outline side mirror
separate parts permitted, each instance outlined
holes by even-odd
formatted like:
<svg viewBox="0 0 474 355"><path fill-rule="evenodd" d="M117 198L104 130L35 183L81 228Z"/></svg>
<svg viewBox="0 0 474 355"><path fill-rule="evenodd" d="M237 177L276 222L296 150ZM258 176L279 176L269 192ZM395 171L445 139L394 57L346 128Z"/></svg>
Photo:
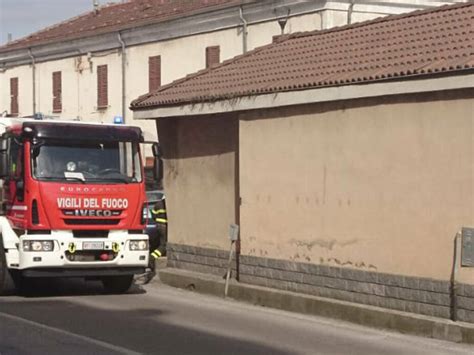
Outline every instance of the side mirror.
<svg viewBox="0 0 474 355"><path fill-rule="evenodd" d="M153 143L152 146L152 152L154 157L157 158L155 157L161 158L162 154L161 152L161 148L159 143Z"/></svg>
<svg viewBox="0 0 474 355"><path fill-rule="evenodd" d="M0 178L4 178L8 176L9 176L8 151L8 139L2 138L0 140Z"/></svg>
<svg viewBox="0 0 474 355"><path fill-rule="evenodd" d="M163 178L163 160L160 158L156 156L155 156L154 160L153 173L154 180L157 182L161 182Z"/></svg>

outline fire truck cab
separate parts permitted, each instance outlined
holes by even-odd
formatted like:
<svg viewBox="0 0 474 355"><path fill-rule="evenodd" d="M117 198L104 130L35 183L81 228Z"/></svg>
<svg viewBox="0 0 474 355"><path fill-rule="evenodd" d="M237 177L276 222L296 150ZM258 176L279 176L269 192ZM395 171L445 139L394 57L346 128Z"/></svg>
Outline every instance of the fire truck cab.
<svg viewBox="0 0 474 355"><path fill-rule="evenodd" d="M67 277L83 277L100 279L107 291L117 293L126 292L133 282L133 275L143 273L148 263L148 236L143 232L146 224L142 211L146 201L144 174L139 144L144 140L140 128L123 125L95 124L70 121L58 121L2 118L0 124L0 177L3 183L2 192L2 213L0 220L0 295L10 293L13 289L24 286L30 278Z"/></svg>

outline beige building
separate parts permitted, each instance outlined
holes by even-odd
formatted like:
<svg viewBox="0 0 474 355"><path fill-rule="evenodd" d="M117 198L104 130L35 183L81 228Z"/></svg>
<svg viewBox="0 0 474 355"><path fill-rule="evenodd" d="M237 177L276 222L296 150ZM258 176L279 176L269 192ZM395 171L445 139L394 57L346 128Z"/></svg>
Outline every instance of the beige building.
<svg viewBox="0 0 474 355"><path fill-rule="evenodd" d="M429 315L474 322L474 238L468 235L474 226L474 82L473 27L474 3L469 3L385 18L326 31L317 31L286 36L271 44L225 62L208 71L189 76L157 91L140 97L132 103L135 119L147 119L157 123L165 161L165 180L169 225L168 266L223 276L228 256L228 227L232 222L240 225L240 250L236 259L239 281ZM453 279L460 286L453 289Z"/></svg>
<svg viewBox="0 0 474 355"><path fill-rule="evenodd" d="M94 121L111 122L115 116L122 116L127 123L131 123L132 115L128 108L132 99L153 89L213 64L230 58L257 47L271 43L273 36L281 34L280 23L284 25L284 33L328 28L390 14L403 12L457 1L409 1L405 0L389 1L296 1L292 0L266 1L208 0L182 1L134 0L128 2L104 6L0 47L0 112L23 116L39 112L46 114ZM133 122L143 126L152 138L156 138L156 130L154 126L145 122Z"/></svg>

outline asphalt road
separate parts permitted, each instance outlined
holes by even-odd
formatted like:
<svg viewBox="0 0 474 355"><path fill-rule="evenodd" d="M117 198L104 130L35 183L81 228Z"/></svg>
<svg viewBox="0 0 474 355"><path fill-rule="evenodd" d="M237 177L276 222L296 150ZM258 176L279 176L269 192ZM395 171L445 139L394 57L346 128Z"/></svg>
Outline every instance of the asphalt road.
<svg viewBox="0 0 474 355"><path fill-rule="evenodd" d="M135 286L127 295L104 295L98 282L64 281L49 283L32 297L0 297L0 354L126 354L142 353L171 354L379 354L474 354L474 347L462 344L457 344L381 331L327 319L290 313L197 294L189 291L174 289L158 283L144 286Z"/></svg>

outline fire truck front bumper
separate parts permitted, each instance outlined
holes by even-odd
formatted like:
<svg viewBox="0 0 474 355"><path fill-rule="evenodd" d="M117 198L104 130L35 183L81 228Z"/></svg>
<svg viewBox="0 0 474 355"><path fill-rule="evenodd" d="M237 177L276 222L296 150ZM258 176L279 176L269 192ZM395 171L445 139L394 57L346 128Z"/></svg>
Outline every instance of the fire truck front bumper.
<svg viewBox="0 0 474 355"><path fill-rule="evenodd" d="M95 276L120 273L129 274L142 273L148 264L149 252L148 236L144 234L131 234L127 231L109 231L107 238L99 237L75 238L72 232L62 231L52 231L51 234L32 234L22 235L19 239L17 268L26 276L46 276L52 274L48 270L63 276Z"/></svg>

